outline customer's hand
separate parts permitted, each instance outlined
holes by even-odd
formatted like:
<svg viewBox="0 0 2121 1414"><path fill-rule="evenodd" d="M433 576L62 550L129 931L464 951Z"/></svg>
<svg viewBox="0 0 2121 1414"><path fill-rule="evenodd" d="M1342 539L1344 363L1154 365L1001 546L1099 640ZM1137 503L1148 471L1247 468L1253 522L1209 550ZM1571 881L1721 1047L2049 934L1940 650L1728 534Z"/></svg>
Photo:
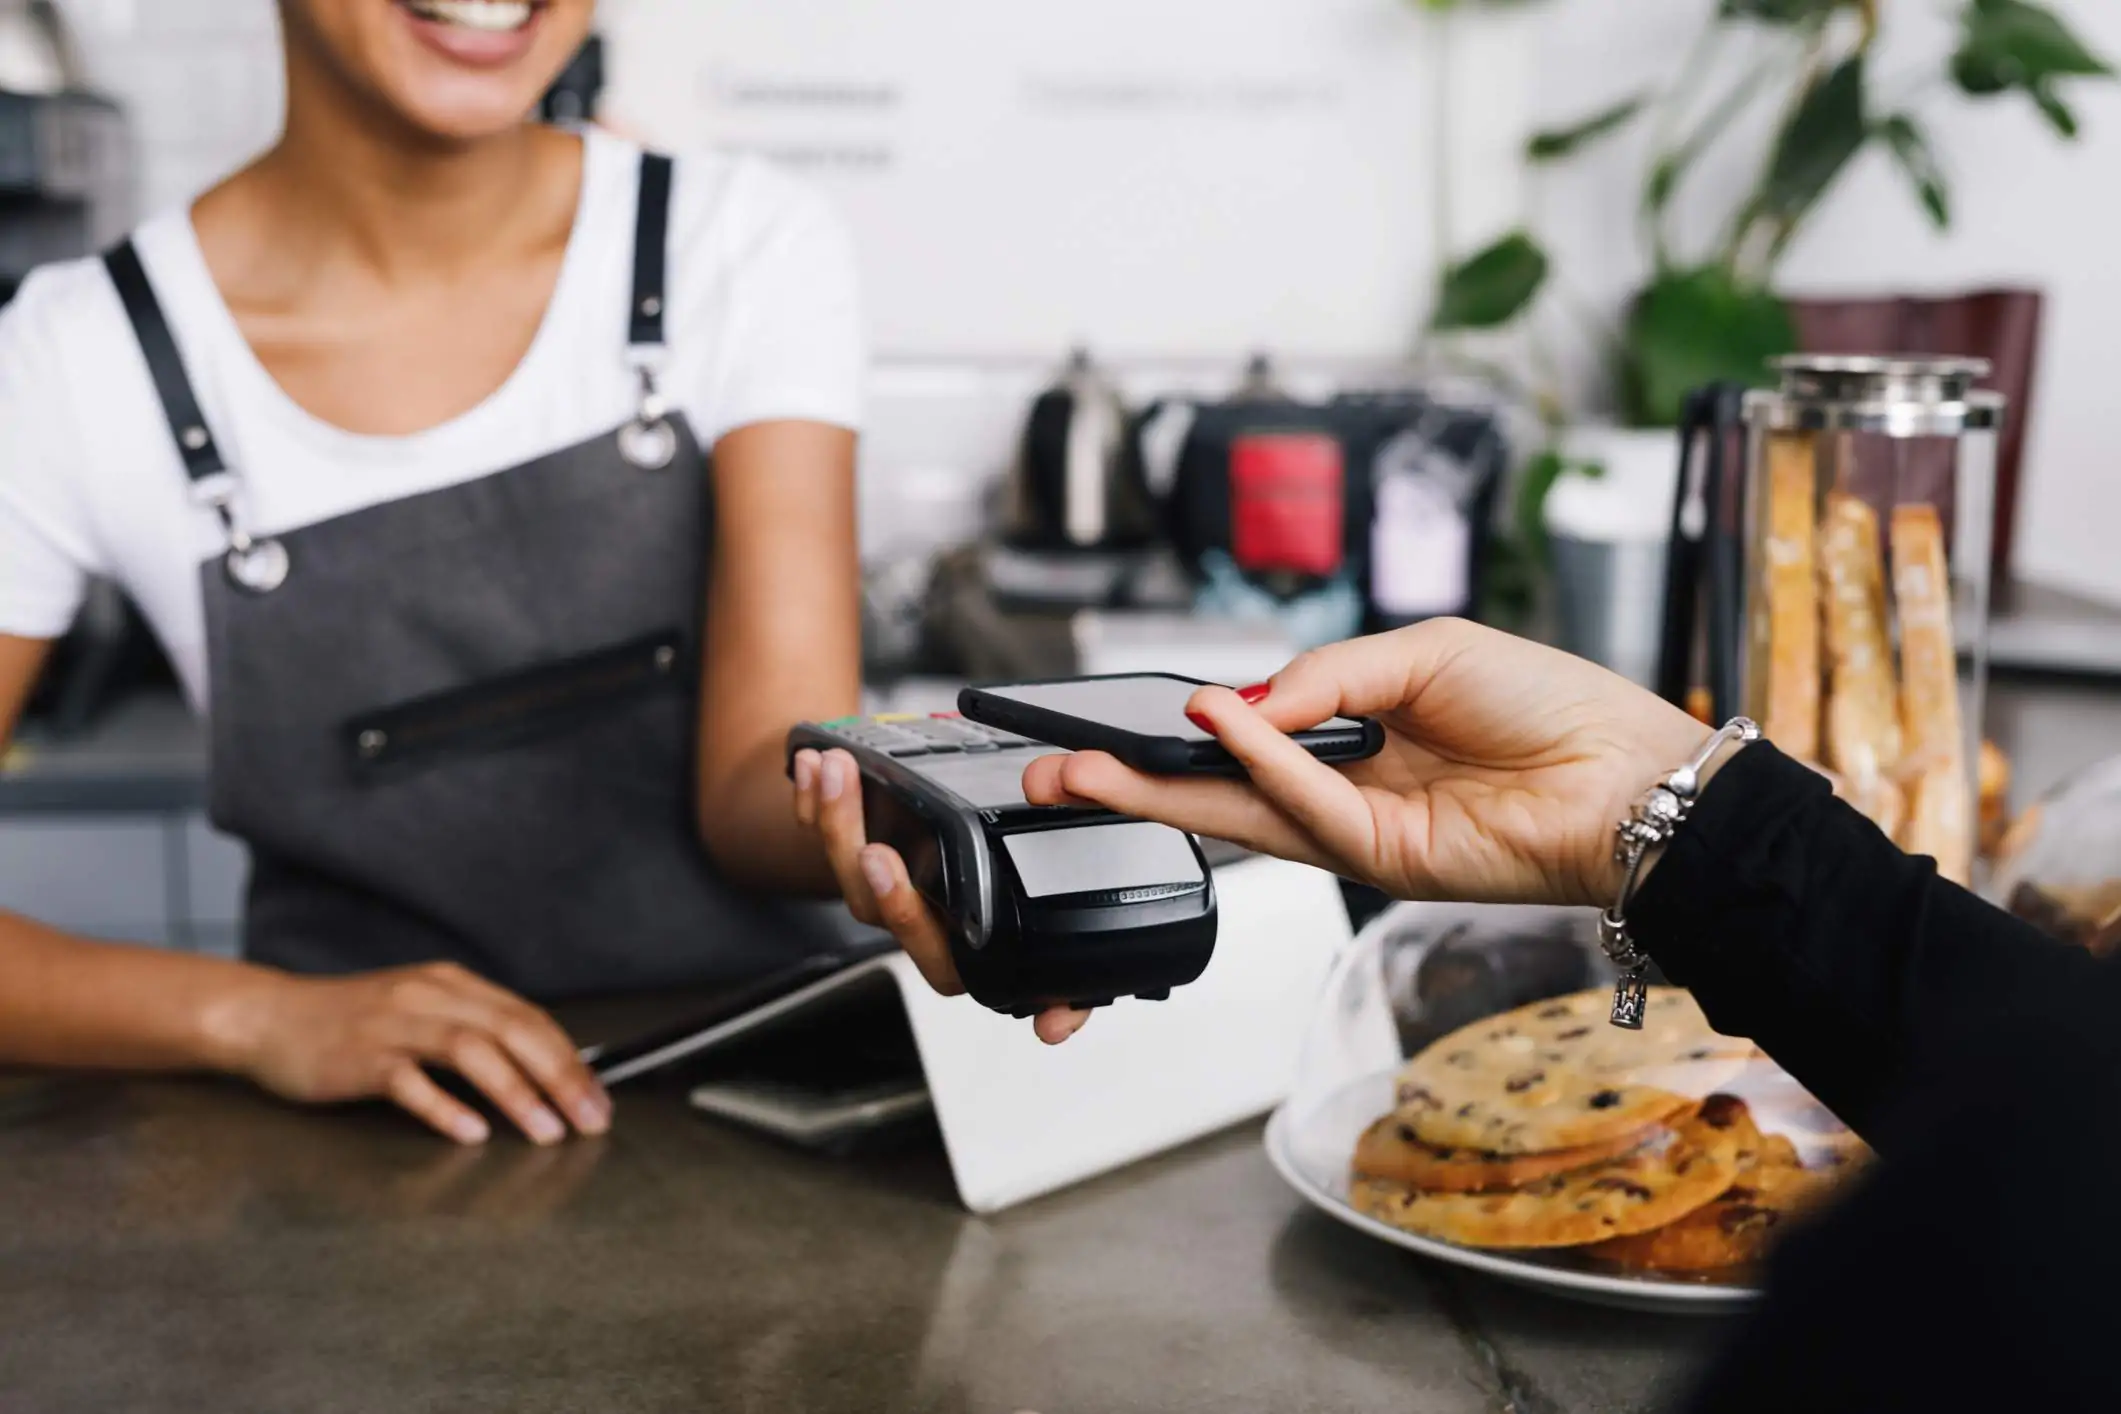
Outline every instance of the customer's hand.
<svg viewBox="0 0 2121 1414"><path fill-rule="evenodd" d="M1026 773L1026 795L1039 804L1093 804L1322 867L1402 897L1581 904L1610 902L1619 879L1613 856L1616 824L1644 789L1690 757L1709 735L1700 722L1612 673L1577 658L1466 622L1436 621L1385 635L1338 644L1302 656L1247 701L1227 689L1202 689L1191 710L1248 769L1250 781L1144 776L1102 752L1040 759ZM1336 715L1377 717L1388 731L1382 755L1344 770L1324 766L1287 737Z"/></svg>
<svg viewBox="0 0 2121 1414"><path fill-rule="evenodd" d="M312 1104L379 1098L391 1100L438 1131L464 1144L478 1144L490 1137L487 1121L440 1086L425 1067L453 1070L495 1104L527 1136L540 1145L559 1142L571 1126L585 1134L601 1134L610 1126L611 1102L559 1025L533 1005L453 964L435 964L338 979L311 979L272 974L241 1002L242 1019L225 1025L234 1036L231 1067L283 1098Z"/></svg>
<svg viewBox="0 0 2121 1414"><path fill-rule="evenodd" d="M847 751L798 751L793 762L797 821L818 833L846 904L858 921L890 931L934 988L948 997L965 991L953 961L944 927L912 885L902 858L889 847L867 841L859 768ZM1089 1014L1056 1006L1040 1015L1033 1024L1038 1036L1049 1044L1062 1042L1082 1027Z"/></svg>

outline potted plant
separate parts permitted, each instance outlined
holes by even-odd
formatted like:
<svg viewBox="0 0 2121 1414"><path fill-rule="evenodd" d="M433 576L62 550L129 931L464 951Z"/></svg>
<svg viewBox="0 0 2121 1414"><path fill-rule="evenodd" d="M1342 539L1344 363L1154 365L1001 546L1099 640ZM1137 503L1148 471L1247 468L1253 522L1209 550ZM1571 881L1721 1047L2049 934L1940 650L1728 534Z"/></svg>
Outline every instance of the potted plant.
<svg viewBox="0 0 2121 1414"><path fill-rule="evenodd" d="M1836 188L1858 155L1875 146L1888 153L1937 230L1950 228L1949 180L1928 136L1927 106L1953 93L1975 102L2013 95L2031 103L2061 138L2075 139L2079 127L2064 90L2070 81L2108 78L2115 72L2050 7L2027 0L1958 0L1956 42L1932 80L1892 98L1872 78L1883 0L1704 0L1711 6L1699 39L1663 90L1626 96L1573 124L1532 136L1525 157L1536 166L1562 162L1635 123L1650 122L1656 135L1637 209L1648 274L1608 339L1619 417L1628 428L1674 427L1686 392L1710 381L1760 384L1773 357L1795 351L1796 330L1775 281L1794 239ZM1432 349L1468 332L1507 329L1531 310L1548 281L1550 260L1533 232L1518 229L1443 270L1426 334ZM1490 368L1522 392L1549 431L1547 449L1526 468L1514 516L1520 548L1541 557L1545 498L1557 478L1573 469L1599 470L1565 454L1561 438L1568 412L1552 388ZM1727 210L1712 241L1689 245L1674 230L1675 198L1710 162L1758 160L1758 175ZM1740 119L1773 105L1772 138L1757 159L1744 151ZM1438 14L1501 0L1414 0ZM1734 39L1748 42L1741 65L1715 63Z"/></svg>

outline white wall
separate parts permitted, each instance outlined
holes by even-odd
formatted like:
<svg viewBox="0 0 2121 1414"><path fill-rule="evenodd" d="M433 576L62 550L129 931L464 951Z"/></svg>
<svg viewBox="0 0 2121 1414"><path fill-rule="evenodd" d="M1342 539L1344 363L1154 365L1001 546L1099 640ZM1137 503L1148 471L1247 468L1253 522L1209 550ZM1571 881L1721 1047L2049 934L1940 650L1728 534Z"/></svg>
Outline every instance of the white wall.
<svg viewBox="0 0 2121 1414"><path fill-rule="evenodd" d="M1115 357L1237 357L1257 346L1294 356L1392 356L1407 349L1433 276L1431 89L1424 20L1405 0L1018 0L1003 5L952 0L631 0L610 11L612 109L667 144L712 142L765 152L804 168L833 192L853 221L863 249L877 348L891 359L1054 359L1080 339ZM1521 125L1524 81L1508 62L1521 48L1472 44L1461 55L1468 135ZM1515 204L1514 184L1489 172L1467 221Z"/></svg>
<svg viewBox="0 0 2121 1414"><path fill-rule="evenodd" d="M2108 418L2121 404L2105 381L2121 338L2121 269L2114 232L2121 227L2121 86L2085 85L2071 95L2086 132L2075 146L2055 140L2027 105L2013 99L1968 104L1947 87L1922 106L1953 179L1957 224L1948 237L1933 233L1897 171L1875 153L1851 172L1791 255L1784 284L1803 293L1936 293L2008 280L2041 286L2052 300L2018 534L2018 564L2027 576L2121 600L2121 557L2111 550L2121 518L2120 438ZM1540 120L1550 124L1597 108L1645 83L1668 81L1709 7L1709 0L1557 0L1538 25ZM1560 250L1564 275L1603 307L1613 308L1644 270L1631 226L1646 144L1638 137L1587 157L1540 186L1534 198L1541 229ZM1890 92L1916 72L1937 72L1952 40L1945 5L1889 4L1881 69ZM2053 0L2091 42L2121 60L2121 7L2108 0ZM1717 196L1750 175L1743 167L1710 174L1688 205L1698 232L1706 215L1729 209Z"/></svg>
<svg viewBox="0 0 2121 1414"><path fill-rule="evenodd" d="M62 8L76 28L95 82L122 97L130 110L143 167L139 195L141 212L153 212L187 199L269 142L277 130L282 106L282 81L272 0L61 0Z"/></svg>

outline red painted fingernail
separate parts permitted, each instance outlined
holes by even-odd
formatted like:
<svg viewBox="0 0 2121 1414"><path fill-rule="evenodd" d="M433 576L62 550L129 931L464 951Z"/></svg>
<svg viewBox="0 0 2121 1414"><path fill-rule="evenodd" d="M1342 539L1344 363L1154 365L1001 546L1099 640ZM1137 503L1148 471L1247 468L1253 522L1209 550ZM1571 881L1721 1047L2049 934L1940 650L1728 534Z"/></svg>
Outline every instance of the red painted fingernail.
<svg viewBox="0 0 2121 1414"><path fill-rule="evenodd" d="M1215 724L1203 714L1189 709L1185 714L1193 724L1212 735L1216 732Z"/></svg>
<svg viewBox="0 0 2121 1414"><path fill-rule="evenodd" d="M1241 700L1250 705L1257 705L1268 697L1271 691L1271 683L1260 683L1237 689L1237 694Z"/></svg>

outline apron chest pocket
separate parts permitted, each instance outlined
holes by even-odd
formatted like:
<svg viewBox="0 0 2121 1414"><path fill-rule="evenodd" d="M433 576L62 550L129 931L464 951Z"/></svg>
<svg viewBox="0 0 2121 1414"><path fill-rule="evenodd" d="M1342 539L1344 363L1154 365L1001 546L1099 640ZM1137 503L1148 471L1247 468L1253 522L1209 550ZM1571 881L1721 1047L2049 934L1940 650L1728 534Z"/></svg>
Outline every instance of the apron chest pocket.
<svg viewBox="0 0 2121 1414"><path fill-rule="evenodd" d="M367 713L344 724L339 736L355 782L364 784L390 778L446 758L504 749L568 733L617 708L679 687L686 658L681 633L671 630L573 658L534 667Z"/></svg>

